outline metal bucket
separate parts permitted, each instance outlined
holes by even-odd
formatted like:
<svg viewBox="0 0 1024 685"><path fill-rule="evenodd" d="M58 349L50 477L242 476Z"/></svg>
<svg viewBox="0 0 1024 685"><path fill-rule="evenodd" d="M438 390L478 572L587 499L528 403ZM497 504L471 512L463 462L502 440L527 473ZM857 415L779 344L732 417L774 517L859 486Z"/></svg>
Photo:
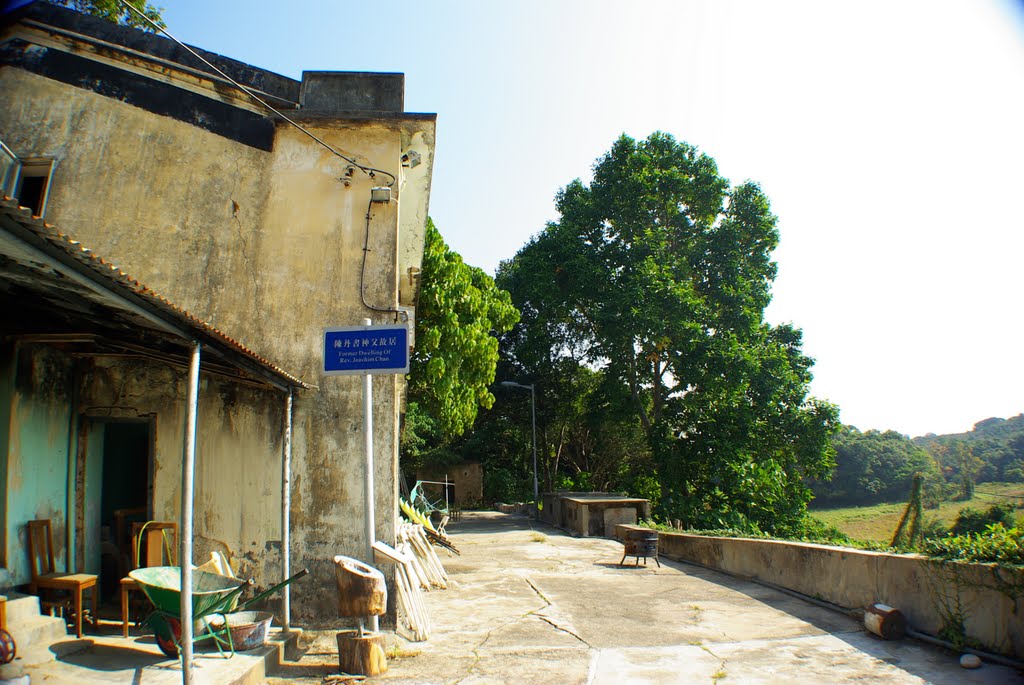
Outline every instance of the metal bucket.
<svg viewBox="0 0 1024 685"><path fill-rule="evenodd" d="M635 532L625 540L625 552L627 556L655 557L658 553L658 532L642 533Z"/></svg>
<svg viewBox="0 0 1024 685"><path fill-rule="evenodd" d="M235 651L246 651L259 648L265 645L273 615L269 612L253 611L242 611L225 614L214 614L204 618L203 622L209 630L218 633L224 630L224 621L226 617L232 645Z"/></svg>

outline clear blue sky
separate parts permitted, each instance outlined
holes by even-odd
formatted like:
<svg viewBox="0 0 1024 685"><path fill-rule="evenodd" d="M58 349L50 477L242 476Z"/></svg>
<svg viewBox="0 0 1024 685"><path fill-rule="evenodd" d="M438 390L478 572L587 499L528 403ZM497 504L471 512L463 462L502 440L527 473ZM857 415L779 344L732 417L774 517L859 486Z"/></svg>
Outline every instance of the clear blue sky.
<svg viewBox="0 0 1024 685"><path fill-rule="evenodd" d="M304 3L160 0L169 29L187 42L296 78L305 70L397 71L406 73L406 110L439 113L431 213L451 247L490 273L554 218L553 194L575 177L587 178L592 164L622 132L638 138L662 129L712 155L727 178L760 182L780 219L779 274L767 318L803 328L806 351L817 360L813 393L839 404L846 424L917 434L968 430L976 420L1024 412L1024 3L1018 0L900 2L670 1L631 3L590 0L521 0L515 3L394 1L386 4L318 0Z"/></svg>

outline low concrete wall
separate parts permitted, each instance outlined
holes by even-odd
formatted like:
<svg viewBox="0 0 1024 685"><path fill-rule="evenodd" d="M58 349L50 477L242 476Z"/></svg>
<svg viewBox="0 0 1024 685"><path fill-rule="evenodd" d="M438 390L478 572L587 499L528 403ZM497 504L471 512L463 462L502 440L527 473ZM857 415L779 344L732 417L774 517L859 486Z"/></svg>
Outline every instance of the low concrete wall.
<svg viewBox="0 0 1024 685"><path fill-rule="evenodd" d="M1024 587L1024 571L1000 569L991 564L942 563L917 555L901 555L806 543L770 540L714 537L660 532L659 537L659 556L694 563L740 576L763 581L847 608L861 608L879 602L898 608L915 630L935 635L943 628L946 617L959 608L962 612L967 635L991 651L1024 659L1024 597L1012 598L995 588L1015 585L1018 595ZM616 536L622 539L626 530L636 526L617 526Z"/></svg>

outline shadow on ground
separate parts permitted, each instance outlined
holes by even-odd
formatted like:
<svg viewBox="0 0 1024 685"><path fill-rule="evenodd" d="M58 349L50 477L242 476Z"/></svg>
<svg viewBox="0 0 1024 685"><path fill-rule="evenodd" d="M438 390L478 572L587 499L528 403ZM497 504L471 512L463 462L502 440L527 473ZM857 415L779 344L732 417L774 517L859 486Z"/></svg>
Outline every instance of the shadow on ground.
<svg viewBox="0 0 1024 685"><path fill-rule="evenodd" d="M58 661L99 671L116 671L140 669L154 666L162 662L169 662L167 658L148 651L127 646L113 645L98 643L88 639L55 642L50 648Z"/></svg>

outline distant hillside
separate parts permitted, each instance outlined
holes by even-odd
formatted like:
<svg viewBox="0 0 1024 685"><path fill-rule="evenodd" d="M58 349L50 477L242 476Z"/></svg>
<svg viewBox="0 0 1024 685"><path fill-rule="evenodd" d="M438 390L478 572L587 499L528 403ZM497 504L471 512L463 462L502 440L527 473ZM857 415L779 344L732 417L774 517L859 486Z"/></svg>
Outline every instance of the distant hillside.
<svg viewBox="0 0 1024 685"><path fill-rule="evenodd" d="M938 435L931 433L913 439L915 443L925 446L938 442L946 442L953 440L1008 439L1024 433L1024 413L1007 419L992 417L975 423L971 431L962 433Z"/></svg>
<svg viewBox="0 0 1024 685"><path fill-rule="evenodd" d="M977 422L970 432L941 435L930 434L913 439L914 443L923 447L933 454L948 479L960 473L964 467L972 469L974 482L1010 481L1008 482L1024 482L1024 413L1008 419L993 417ZM962 447L968 448L973 460L965 462Z"/></svg>
<svg viewBox="0 0 1024 685"><path fill-rule="evenodd" d="M912 439L893 431L860 431L853 427L844 427L833 439L837 465L830 480L810 482L818 506L902 501L907 497L913 473L923 473L926 478L926 497L932 507L949 498L963 499L971 497L975 482L1024 482L1024 413L1009 419L989 418L978 422L970 432L942 435L930 434Z"/></svg>

